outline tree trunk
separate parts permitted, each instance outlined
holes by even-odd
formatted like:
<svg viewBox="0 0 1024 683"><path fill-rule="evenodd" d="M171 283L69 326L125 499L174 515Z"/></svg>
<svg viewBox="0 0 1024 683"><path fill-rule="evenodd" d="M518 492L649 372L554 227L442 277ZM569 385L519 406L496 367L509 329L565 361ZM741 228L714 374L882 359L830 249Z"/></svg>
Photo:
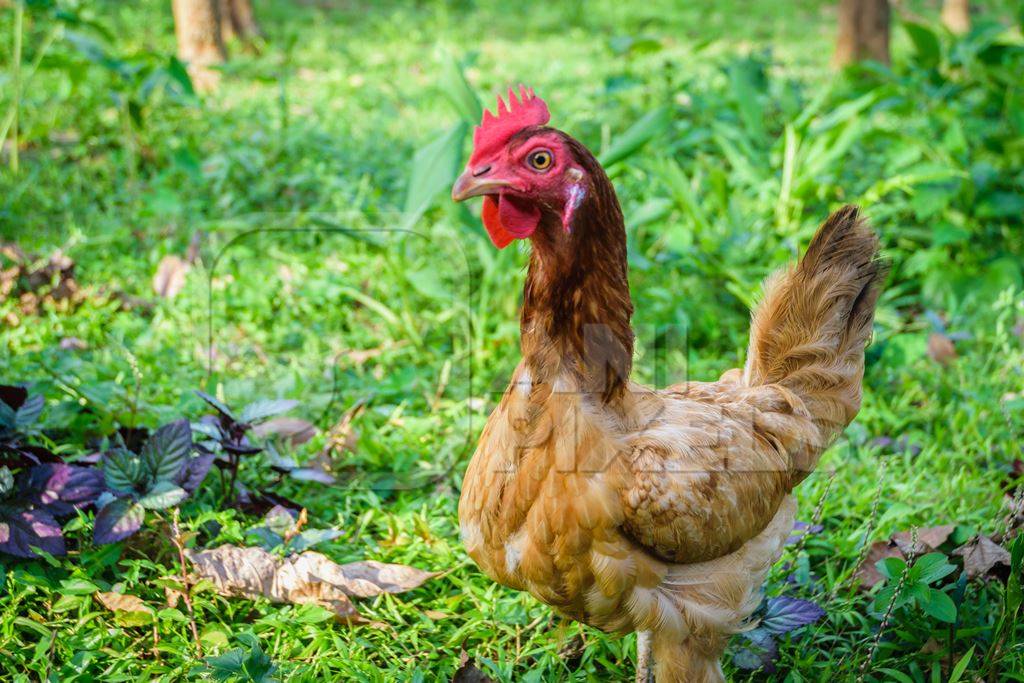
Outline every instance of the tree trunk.
<svg viewBox="0 0 1024 683"><path fill-rule="evenodd" d="M944 0L941 14L942 22L952 33L959 34L967 33L970 29L971 25L968 0Z"/></svg>
<svg viewBox="0 0 1024 683"><path fill-rule="evenodd" d="M226 42L234 38L247 42L262 35L259 25L255 18L251 0L219 0L221 12L221 32L222 38Z"/></svg>
<svg viewBox="0 0 1024 683"><path fill-rule="evenodd" d="M841 67L865 59L871 59L887 65L890 63L889 48L889 35L890 9L888 0L840 0L839 11L839 31L833 63Z"/></svg>
<svg viewBox="0 0 1024 683"><path fill-rule="evenodd" d="M221 35L221 18L219 0L172 0L172 9L174 17L179 57L187 66L196 88L200 90L209 90L215 88L219 81L219 73L209 67L226 61L227 55Z"/></svg>

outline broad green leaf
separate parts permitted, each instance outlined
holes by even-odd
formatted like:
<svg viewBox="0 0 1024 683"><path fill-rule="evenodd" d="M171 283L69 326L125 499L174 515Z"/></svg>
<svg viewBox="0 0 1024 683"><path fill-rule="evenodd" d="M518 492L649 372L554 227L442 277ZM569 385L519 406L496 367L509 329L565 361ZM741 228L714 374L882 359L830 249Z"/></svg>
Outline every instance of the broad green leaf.
<svg viewBox="0 0 1024 683"><path fill-rule="evenodd" d="M957 609L951 598L945 592L935 589L929 589L929 599L922 605L922 609L928 614L945 623L953 623L956 621Z"/></svg>
<svg viewBox="0 0 1024 683"><path fill-rule="evenodd" d="M941 46L938 38L932 30L919 23L909 21L905 21L901 24L914 45L918 63L925 68L935 68L941 60Z"/></svg>
<svg viewBox="0 0 1024 683"><path fill-rule="evenodd" d="M60 588L60 593L70 595L90 595L101 589L95 583L81 578L72 578L61 581Z"/></svg>
<svg viewBox="0 0 1024 683"><path fill-rule="evenodd" d="M138 504L147 509L156 510L165 509L179 503L187 497L187 492L183 489L172 482L166 481L159 481L143 496L138 500Z"/></svg>
<svg viewBox="0 0 1024 683"><path fill-rule="evenodd" d="M901 559L893 557L889 557L876 562L876 567L882 575L891 580L897 579L902 575L906 568L906 563Z"/></svg>
<svg viewBox="0 0 1024 683"><path fill-rule="evenodd" d="M191 429L188 420L182 419L163 426L156 430L143 447L140 457L151 482L170 482L179 477L192 449Z"/></svg>
<svg viewBox="0 0 1024 683"><path fill-rule="evenodd" d="M672 111L668 106L664 105L649 112L631 126L621 135L614 138L609 146L599 157L600 163L606 168L626 159L633 155L654 138L661 135L667 131L672 121Z"/></svg>
<svg viewBox="0 0 1024 683"><path fill-rule="evenodd" d="M441 90L452 105L455 111L467 124L476 125L481 121L483 108L478 97L467 81L460 65L453 56L449 55L443 59L440 83Z"/></svg>
<svg viewBox="0 0 1024 683"><path fill-rule="evenodd" d="M733 61L728 68L729 81L732 93L738 103L740 116L746 130L752 139L759 141L766 137L764 122L764 107L761 100L764 76L762 64L748 57Z"/></svg>
<svg viewBox="0 0 1024 683"><path fill-rule="evenodd" d="M926 584L930 584L942 578L955 571L956 567L952 564L948 562L946 556L941 553L936 552L927 554L919 558L914 564L907 579L915 583L920 582Z"/></svg>
<svg viewBox="0 0 1024 683"><path fill-rule="evenodd" d="M468 130L468 124L464 121L460 121L417 150L410 164L408 187L401 225L403 229L411 229L440 195L450 189L457 175L461 160L463 143Z"/></svg>

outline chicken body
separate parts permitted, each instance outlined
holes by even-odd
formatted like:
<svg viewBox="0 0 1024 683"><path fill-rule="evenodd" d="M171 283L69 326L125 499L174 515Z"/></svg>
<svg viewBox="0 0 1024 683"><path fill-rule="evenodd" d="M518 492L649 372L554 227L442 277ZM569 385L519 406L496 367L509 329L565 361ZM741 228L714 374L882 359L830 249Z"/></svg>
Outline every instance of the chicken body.
<svg viewBox="0 0 1024 683"><path fill-rule="evenodd" d="M884 270L877 257L878 241L852 206L836 212L821 226L800 263L768 280L762 302L754 313L746 365L710 383L692 382L656 391L629 381L633 346L623 218L613 188L597 161L577 141L554 129L534 127L513 134L501 156L478 154L452 192L457 199L502 189L484 214L488 230L498 247L526 233L533 246L524 292L521 326L523 356L500 402L488 420L466 474L459 506L462 539L470 555L494 581L528 592L566 616L608 631L640 631L651 645L658 683L718 681L723 678L719 660L730 634L739 631L760 601L761 587L793 526L796 506L790 490L813 470L821 453L859 411L865 347ZM541 172L554 166L570 185L564 194L555 181L534 190L496 173L512 175L523 157L518 150L546 154Z"/></svg>

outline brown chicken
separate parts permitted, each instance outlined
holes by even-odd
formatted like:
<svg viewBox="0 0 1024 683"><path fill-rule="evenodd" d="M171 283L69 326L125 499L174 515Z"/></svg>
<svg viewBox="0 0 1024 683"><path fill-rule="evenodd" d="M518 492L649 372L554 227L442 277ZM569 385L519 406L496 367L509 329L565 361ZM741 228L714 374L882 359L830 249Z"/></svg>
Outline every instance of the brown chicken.
<svg viewBox="0 0 1024 683"><path fill-rule="evenodd" d="M575 139L548 126L548 107L530 91L522 90L485 117L475 133L473 155L451 192L455 201L483 195L483 224L497 248L527 237L532 243L521 318L521 360L502 399L489 418L464 480L459 509L462 539L471 557L495 581L530 593L565 616L608 631L638 632L638 680L702 682L724 680L719 661L730 635L742 629L760 601L762 583L792 529L796 505L790 491L813 470L822 451L853 418L860 407L864 356L883 273L876 237L851 206L838 210L819 228L800 263L771 277L753 317L746 367L728 371L716 382L691 382L656 391L629 381L633 349L624 221L614 189L595 157Z"/></svg>

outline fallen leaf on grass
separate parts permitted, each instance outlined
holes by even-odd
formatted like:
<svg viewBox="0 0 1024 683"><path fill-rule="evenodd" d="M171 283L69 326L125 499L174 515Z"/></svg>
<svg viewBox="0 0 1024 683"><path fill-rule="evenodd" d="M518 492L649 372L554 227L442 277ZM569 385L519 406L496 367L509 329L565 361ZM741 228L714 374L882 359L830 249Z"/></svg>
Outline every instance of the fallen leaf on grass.
<svg viewBox="0 0 1024 683"><path fill-rule="evenodd" d="M1010 553L987 536L981 535L953 551L953 554L963 557L965 570L970 579L986 576L998 565L1010 566Z"/></svg>
<svg viewBox="0 0 1024 683"><path fill-rule="evenodd" d="M938 549L949 537L955 529L956 525L941 525L935 527L923 528L918 531L917 545L913 546L913 534L909 531L900 532L893 535L892 540L896 543L903 555L907 556L911 554L922 555Z"/></svg>
<svg viewBox="0 0 1024 683"><path fill-rule="evenodd" d="M953 342L948 336L934 331L928 338L927 347L928 356L933 360L943 366L948 366L951 362L957 358L957 353Z"/></svg>
<svg viewBox="0 0 1024 683"><path fill-rule="evenodd" d="M918 530L917 546L912 546L912 532L898 532L889 539L873 543L863 562L855 573L863 590L869 590L885 579L876 567L876 563L881 560L892 557L906 560L910 555L919 556L936 550L946 542L955 529L956 525L942 525Z"/></svg>
<svg viewBox="0 0 1024 683"><path fill-rule="evenodd" d="M87 343L76 337L65 337L60 340L59 344L59 348L63 350L84 350L88 348Z"/></svg>
<svg viewBox="0 0 1024 683"><path fill-rule="evenodd" d="M151 623L155 611L138 597L133 595L113 592L97 592L92 595L105 607L115 613L116 620L123 625L142 625Z"/></svg>
<svg viewBox="0 0 1024 683"><path fill-rule="evenodd" d="M191 266L187 261L175 255L168 255L161 260L154 276L152 284L155 293L162 298L173 299L184 287L187 274Z"/></svg>
<svg viewBox="0 0 1024 683"><path fill-rule="evenodd" d="M313 424L300 418L284 416L279 416L266 421L253 427L253 433L258 437L263 438L270 435L278 435L291 446L296 446L306 443L316 435L317 429Z"/></svg>
<svg viewBox="0 0 1024 683"><path fill-rule="evenodd" d="M493 683L491 678L486 675L476 667L475 661L471 660L467 652L463 650L460 656L460 666L451 679L451 683Z"/></svg>
<svg viewBox="0 0 1024 683"><path fill-rule="evenodd" d="M895 543L888 540L873 543L863 562L856 572L854 576L859 579L861 588L867 591L885 579L875 566L878 561L891 557L902 558L903 554Z"/></svg>
<svg viewBox="0 0 1024 683"><path fill-rule="evenodd" d="M360 616L348 596L371 597L385 593L400 593L416 587L437 574L405 566L368 561L339 565L320 553L309 551L285 558L275 556L261 548L224 545L208 551L188 551L188 556L200 577L208 579L222 595L252 598L264 597L277 603L318 604L332 610L340 620L356 620Z"/></svg>

